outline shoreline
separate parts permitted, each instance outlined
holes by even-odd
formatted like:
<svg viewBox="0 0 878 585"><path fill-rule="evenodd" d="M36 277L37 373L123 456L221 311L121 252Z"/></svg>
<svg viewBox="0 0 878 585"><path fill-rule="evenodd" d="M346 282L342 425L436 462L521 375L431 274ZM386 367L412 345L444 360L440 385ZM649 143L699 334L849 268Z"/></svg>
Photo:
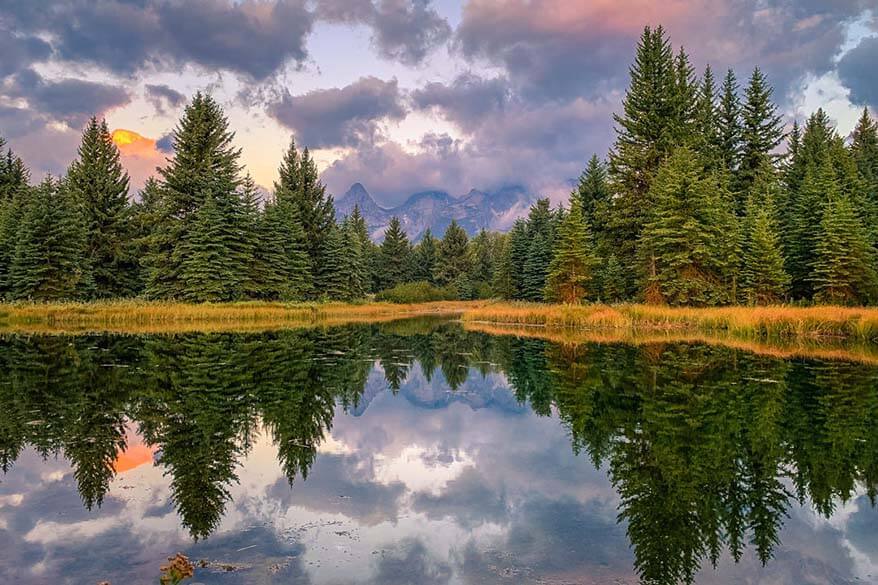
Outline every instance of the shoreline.
<svg viewBox="0 0 878 585"><path fill-rule="evenodd" d="M557 305L492 301L445 301L413 304L369 303L356 304L334 303L286 303L252 302L213 304L193 304L128 300L87 303L36 304L0 304L0 333L168 333L206 331L255 331L304 326L325 326L386 321L417 317L458 317L466 326L584 332L599 335L603 333L659 333L720 334L724 337L747 340L856 342L862 344L878 344L878 308L821 306L809 307L772 306L760 307L681 308L645 305Z"/></svg>

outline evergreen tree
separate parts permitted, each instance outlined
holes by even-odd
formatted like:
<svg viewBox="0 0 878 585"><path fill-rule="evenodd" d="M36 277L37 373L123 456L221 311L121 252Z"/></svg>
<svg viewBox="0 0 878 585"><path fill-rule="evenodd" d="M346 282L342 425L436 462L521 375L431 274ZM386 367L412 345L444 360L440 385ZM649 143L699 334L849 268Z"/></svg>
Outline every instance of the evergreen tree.
<svg viewBox="0 0 878 585"><path fill-rule="evenodd" d="M738 94L739 88L734 71L729 68L724 80L721 92L718 111L719 154L726 170L730 174L737 172L740 167L743 130L741 119L741 106Z"/></svg>
<svg viewBox="0 0 878 585"><path fill-rule="evenodd" d="M746 203L746 196L758 175L767 168L774 168L778 157L774 152L784 139L782 118L777 112L777 107L772 101L772 90L760 69L755 68L745 92L745 100L742 110L742 139L741 162L736 181L736 193L738 201L737 210L741 214Z"/></svg>
<svg viewBox="0 0 878 585"><path fill-rule="evenodd" d="M166 167L158 169L161 180L159 185L161 217L150 238L150 251L145 260L147 268L147 295L154 298L194 298L204 296L234 298L239 295L249 269L250 258L239 252L237 239L228 237L240 229L242 210L238 189L240 185L240 151L231 145L235 134L229 130L227 119L218 103L212 97L198 92L187 107L173 134L175 154ZM197 223L200 231L194 239L203 238L205 233L221 229L223 233L222 244L227 247L219 252L225 259L224 271L215 275L216 280L228 277L230 281L207 286L202 282L193 290L183 276L182 263L186 257L183 249L197 247L187 239ZM198 216L201 208L209 202L214 208ZM205 279L209 273L205 270L197 270ZM186 270L191 274L195 268L189 265ZM220 217L220 225L211 224ZM223 294L216 294L220 288L224 289Z"/></svg>
<svg viewBox="0 0 878 585"><path fill-rule="evenodd" d="M529 242L527 230L527 224L523 219L519 219L514 222L511 230L509 234L509 265L512 295L510 298L518 300L524 300L524 267L528 256Z"/></svg>
<svg viewBox="0 0 878 585"><path fill-rule="evenodd" d="M124 297L133 296L139 289L139 270L132 243L131 209L128 202L129 179L121 164L119 151L112 139L106 121L92 117L83 133L77 159L70 166L63 184L79 207L86 227L86 258L94 284L94 296L98 298Z"/></svg>
<svg viewBox="0 0 878 585"><path fill-rule="evenodd" d="M379 249L369 237L368 228L360 210L356 204L350 216L351 227L359 240L362 256L362 260L365 279L365 293L377 292L379 288L377 281L377 277Z"/></svg>
<svg viewBox="0 0 878 585"><path fill-rule="evenodd" d="M342 243L344 254L343 258L344 262L343 271L346 281L344 300L354 300L364 298L368 292L369 284L369 277L366 254L355 223L351 216L343 221L341 229Z"/></svg>
<svg viewBox="0 0 878 585"><path fill-rule="evenodd" d="M602 299L606 302L613 303L617 303L625 299L625 280L622 266L619 262L615 254L611 253L607 258L599 277Z"/></svg>
<svg viewBox="0 0 878 585"><path fill-rule="evenodd" d="M785 297L791 280L784 267L784 259L775 219L771 187L767 185L761 188L768 190L766 196L759 198L753 195L749 198L743 225L743 234L741 280L742 294L749 304L763 305L779 302Z"/></svg>
<svg viewBox="0 0 878 585"><path fill-rule="evenodd" d="M490 288L493 278L495 268L494 247L495 243L493 237L483 228L471 241L468 247L468 251L470 255L470 285L473 290L473 297L490 297Z"/></svg>
<svg viewBox="0 0 878 585"><path fill-rule="evenodd" d="M16 244L10 268L8 297L14 300L55 301L79 298L90 286L85 268L85 232L77 206L58 186L50 177L35 187L25 203L16 234Z"/></svg>
<svg viewBox="0 0 878 585"><path fill-rule="evenodd" d="M678 116L681 109L672 50L663 28L652 29L647 27L640 38L634 63L630 69L630 84L623 102L623 114L614 116L617 135L615 144L610 156L609 170L614 196L612 208L608 214L610 237L615 243L619 257L631 274L636 264L636 244L644 225L650 205L648 197L653 179L662 162L676 145L677 132L681 126ZM627 286L633 291L633 280Z"/></svg>
<svg viewBox="0 0 878 585"><path fill-rule="evenodd" d="M185 285L179 293L179 298L188 302L223 302L235 299L230 285L237 282L240 275L235 273L226 256L229 244L227 232L224 228L225 219L215 198L208 198L195 213L185 239L175 248L173 260L179 265L180 278Z"/></svg>
<svg viewBox="0 0 878 585"><path fill-rule="evenodd" d="M331 196L326 194L325 187L320 181L317 167L307 148L300 154L297 149L295 141L291 140L290 146L285 153L279 169L279 179L275 184L275 195L278 201L291 201L298 207L298 212L305 234L306 249L308 253L313 273L315 292L318 296L324 292L329 280L333 280L336 276L330 273L322 254L327 253L325 241L331 231L336 229L334 204Z"/></svg>
<svg viewBox="0 0 878 585"><path fill-rule="evenodd" d="M468 249L469 241L465 230L453 219L440 242L436 264L436 282L441 286L459 283L462 274L469 276L471 267Z"/></svg>
<svg viewBox="0 0 878 585"><path fill-rule="evenodd" d="M812 277L815 293L815 301L836 304L864 304L875 301L878 296L878 277L875 270L875 249L869 244L866 230L853 205L847 196L836 196L825 206L822 220L820 224L820 233Z"/></svg>
<svg viewBox="0 0 878 585"><path fill-rule="evenodd" d="M345 256L347 252L344 247L344 239L341 229L333 223L323 242L323 250L321 256L324 272L318 293L323 298L334 300L342 300L349 299L350 293L348 289L350 276L345 270Z"/></svg>
<svg viewBox="0 0 878 585"><path fill-rule="evenodd" d="M503 237L499 240L496 252L496 258L494 276L492 283L492 294L497 297L508 300L514 299L516 295L516 289L513 275L514 271L511 250L511 239L508 235Z"/></svg>
<svg viewBox="0 0 878 585"><path fill-rule="evenodd" d="M521 299L538 303L544 300L548 270L552 257L552 245L540 231L535 231L529 242L527 257L524 264L521 285Z"/></svg>
<svg viewBox="0 0 878 585"><path fill-rule="evenodd" d="M716 84L712 69L708 66L703 75L697 98L695 116L695 127L693 149L700 154L704 164L706 172L715 172L725 168L725 162L722 155L719 116L717 105L717 91Z"/></svg>
<svg viewBox="0 0 878 585"><path fill-rule="evenodd" d="M582 210L583 219L591 224L597 225L603 218L600 210L609 203L610 195L606 167L597 155L593 155L584 171L580 177L578 186L571 196L578 199ZM597 226L594 231L598 231Z"/></svg>
<svg viewBox="0 0 878 585"><path fill-rule="evenodd" d="M583 219L581 206L578 198L572 198L569 211L558 229L552 258L549 268L545 293L545 298L550 301L572 304L578 304L588 296L594 296L594 271L598 261L594 252L592 238L587 221Z"/></svg>
<svg viewBox="0 0 878 585"><path fill-rule="evenodd" d="M685 304L705 305L729 303L733 300L736 235L736 220L721 187L714 177L702 176L697 156L686 147L677 150L661 168L654 184L651 196L655 203L640 242L640 251L645 273L644 297L649 302L665 302L676 305Z"/></svg>
<svg viewBox="0 0 878 585"><path fill-rule="evenodd" d="M411 245L398 217L394 216L390 221L380 248L380 258L378 271L382 289L392 288L411 279L412 270Z"/></svg>
<svg viewBox="0 0 878 585"><path fill-rule="evenodd" d="M871 241L874 246L878 246L878 124L872 119L866 107L853 132L850 150L857 167L864 189L864 199L866 215L871 233Z"/></svg>
<svg viewBox="0 0 878 585"><path fill-rule="evenodd" d="M4 138L0 137L0 301L11 293L12 284L10 277L10 271L16 248L16 237L26 201L29 199L29 173L20 158L16 157L11 150L7 150L6 155L2 156L2 148L5 144Z"/></svg>
<svg viewBox="0 0 878 585"><path fill-rule="evenodd" d="M260 266L262 277L256 279L259 284L262 297L287 301L304 299L312 294L312 285L310 259L305 248L305 235L298 216L298 208L287 201L275 201L267 203L260 219L260 237L256 263Z"/></svg>
<svg viewBox="0 0 878 585"><path fill-rule="evenodd" d="M436 285L435 277L437 254L437 244L436 240L433 236L431 230L427 227L420 241L414 248L413 273L413 280L427 282Z"/></svg>

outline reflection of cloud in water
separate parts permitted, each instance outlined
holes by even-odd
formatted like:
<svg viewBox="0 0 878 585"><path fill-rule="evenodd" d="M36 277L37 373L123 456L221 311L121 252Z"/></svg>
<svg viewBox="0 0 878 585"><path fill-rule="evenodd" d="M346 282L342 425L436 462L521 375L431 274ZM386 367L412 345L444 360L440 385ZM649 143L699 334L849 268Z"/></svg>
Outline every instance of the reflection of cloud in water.
<svg viewBox="0 0 878 585"><path fill-rule="evenodd" d="M277 451L265 430L257 433L237 472L241 482L228 486L231 498L216 534L194 545L179 522L162 469L129 450L137 465L121 466L101 509L87 512L82 506L68 465L61 459L43 460L29 449L0 484L0 581L18 584L64 582L67 575L75 575L77 582L153 582L163 558L177 551L232 566L235 571L200 569L198 579L206 583L278 582L327 584L360 583L388 584L529 583L554 579L563 582L636 582L625 526L615 523L619 500L603 469L594 469L587 457L573 455L567 430L554 418L540 418L517 402L500 375L471 372L456 392L451 392L438 369L429 382L415 365L394 397L381 375L372 371L362 403L349 415L337 407L331 434L321 446L306 482L297 477L291 486L277 462ZM869 559L878 556L878 517L867 501L860 500L839 525L816 520L811 511L794 508L781 533L774 560L764 569L749 549L740 565L723 556L717 573L710 567L698 574L698 583L843 583L868 578Z"/></svg>

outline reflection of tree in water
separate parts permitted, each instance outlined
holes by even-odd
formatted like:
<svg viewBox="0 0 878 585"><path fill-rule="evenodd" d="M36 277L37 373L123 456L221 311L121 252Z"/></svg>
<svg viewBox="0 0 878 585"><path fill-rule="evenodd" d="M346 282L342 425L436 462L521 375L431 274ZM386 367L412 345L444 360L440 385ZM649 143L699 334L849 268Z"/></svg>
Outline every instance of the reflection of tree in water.
<svg viewBox="0 0 878 585"><path fill-rule="evenodd" d="M428 380L439 371L452 389L462 386L470 372L504 371L517 397L545 416L556 410L569 430L574 451L587 453L597 466L606 464L622 502L618 517L626 522L639 573L645 583L691 582L704 558L716 562L724 549L739 560L749 542L764 563L771 557L791 496L787 484L802 503L809 499L822 514L831 514L837 501L851 499L863 485L874 502L878 467L878 370L857 364L776 360L718 347L669 345L634 347L619 345L558 346L542 341L466 333L458 325L410 321L399 323L248 335L212 334L144 337L12 337L0 339L0 465L7 471L27 443L45 457L61 453L70 460L85 506L100 505L113 474L113 462L124 446L124 421L135 420L146 442L159 448L158 460L171 478L172 497L183 522L197 538L207 537L220 523L237 470L261 424L277 446L279 462L291 485L297 476L306 478L337 409L357 406L374 362L381 363L389 388L401 389L417 361Z"/></svg>

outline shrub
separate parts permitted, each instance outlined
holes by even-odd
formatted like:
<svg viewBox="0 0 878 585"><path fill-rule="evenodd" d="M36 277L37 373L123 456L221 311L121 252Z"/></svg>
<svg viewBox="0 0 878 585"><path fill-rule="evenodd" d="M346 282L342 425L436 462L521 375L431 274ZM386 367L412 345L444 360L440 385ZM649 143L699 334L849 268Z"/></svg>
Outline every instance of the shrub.
<svg viewBox="0 0 878 585"><path fill-rule="evenodd" d="M457 300L457 295L456 291L449 287L443 288L438 288L425 281L415 282L404 283L380 292L376 296L376 300L381 301L404 304L407 303L418 303L449 300Z"/></svg>

